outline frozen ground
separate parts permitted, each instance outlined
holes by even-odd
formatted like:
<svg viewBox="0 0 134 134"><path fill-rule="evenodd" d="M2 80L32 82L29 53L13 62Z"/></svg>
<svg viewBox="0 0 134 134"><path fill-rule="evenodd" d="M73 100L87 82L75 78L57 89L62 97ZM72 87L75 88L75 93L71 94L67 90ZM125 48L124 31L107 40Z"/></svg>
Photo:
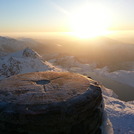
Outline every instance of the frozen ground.
<svg viewBox="0 0 134 134"><path fill-rule="evenodd" d="M134 134L134 101L132 102L125 102L120 100L114 97L117 97L114 95L113 97L112 93L113 94L111 90L107 89L104 88L103 91L103 95L105 106L105 110L107 114L110 121L111 121L114 132L114 134Z"/></svg>

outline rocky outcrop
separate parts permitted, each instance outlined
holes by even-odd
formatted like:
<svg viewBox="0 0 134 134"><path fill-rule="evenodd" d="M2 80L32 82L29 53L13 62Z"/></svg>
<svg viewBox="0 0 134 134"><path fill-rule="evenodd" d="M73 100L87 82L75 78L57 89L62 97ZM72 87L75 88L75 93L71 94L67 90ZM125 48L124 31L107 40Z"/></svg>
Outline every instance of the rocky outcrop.
<svg viewBox="0 0 134 134"><path fill-rule="evenodd" d="M17 134L101 134L101 130L100 128L102 121L103 108L102 105L102 98L101 89L97 83L91 79L81 75L72 73L62 72L63 73L57 72L37 72L31 73L26 74L16 75L1 81L0 84L0 133L4 134L8 134L12 133Z"/></svg>
<svg viewBox="0 0 134 134"><path fill-rule="evenodd" d="M40 58L41 56L36 52L29 48L28 48L24 49L22 56L23 55L25 57L36 58Z"/></svg>
<svg viewBox="0 0 134 134"><path fill-rule="evenodd" d="M8 60L8 64L9 62L8 66L6 63L2 64L0 71L0 74L7 77L17 74L19 74L21 69L20 63L22 63L20 61L12 57L11 56Z"/></svg>

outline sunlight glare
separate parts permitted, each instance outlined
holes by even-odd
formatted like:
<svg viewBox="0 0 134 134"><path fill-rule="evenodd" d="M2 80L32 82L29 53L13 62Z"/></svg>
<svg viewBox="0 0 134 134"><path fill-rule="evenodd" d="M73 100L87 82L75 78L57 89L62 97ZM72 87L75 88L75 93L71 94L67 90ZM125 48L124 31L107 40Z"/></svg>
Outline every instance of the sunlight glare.
<svg viewBox="0 0 134 134"><path fill-rule="evenodd" d="M88 38L97 36L107 34L108 31L106 30L110 27L111 21L111 15L109 11L109 10L102 6L97 4L95 5L86 5L82 6L73 12L72 13L70 17L70 24L72 31L72 33L76 36L80 38Z"/></svg>

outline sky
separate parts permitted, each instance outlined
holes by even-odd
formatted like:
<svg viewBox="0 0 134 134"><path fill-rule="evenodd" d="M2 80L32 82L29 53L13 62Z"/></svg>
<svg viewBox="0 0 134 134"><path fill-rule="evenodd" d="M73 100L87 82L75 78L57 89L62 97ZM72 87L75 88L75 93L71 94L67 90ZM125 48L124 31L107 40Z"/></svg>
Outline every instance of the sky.
<svg viewBox="0 0 134 134"><path fill-rule="evenodd" d="M94 4L94 5L99 3L100 4L104 7L105 7L110 11L109 18L111 18L110 22L111 22L110 26L109 27L110 30L134 30L134 0L0 0L0 31L1 33L10 32L68 32L72 30L70 24L70 16L76 11L83 5L87 5L87 3L90 5ZM81 21L82 15L81 15L77 21ZM86 13L88 19L88 13ZM105 12L107 13L107 9ZM97 18L98 24L99 22Z"/></svg>

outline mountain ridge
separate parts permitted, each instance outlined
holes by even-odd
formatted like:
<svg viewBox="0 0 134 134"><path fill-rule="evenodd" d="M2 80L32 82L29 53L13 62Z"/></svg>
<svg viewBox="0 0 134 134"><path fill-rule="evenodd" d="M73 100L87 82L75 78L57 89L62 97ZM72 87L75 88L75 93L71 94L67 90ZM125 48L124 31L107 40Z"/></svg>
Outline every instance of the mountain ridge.
<svg viewBox="0 0 134 134"><path fill-rule="evenodd" d="M57 68L50 63L46 61L43 61L41 56L36 52L33 50L29 48L25 48L24 50L21 50L17 52L8 54L9 55L4 56L1 58L0 59L0 79L1 79L12 76L13 75L25 73L32 72L47 71L45 70L56 71L61 71L61 69Z"/></svg>

